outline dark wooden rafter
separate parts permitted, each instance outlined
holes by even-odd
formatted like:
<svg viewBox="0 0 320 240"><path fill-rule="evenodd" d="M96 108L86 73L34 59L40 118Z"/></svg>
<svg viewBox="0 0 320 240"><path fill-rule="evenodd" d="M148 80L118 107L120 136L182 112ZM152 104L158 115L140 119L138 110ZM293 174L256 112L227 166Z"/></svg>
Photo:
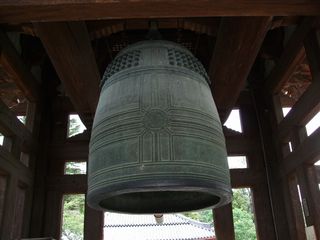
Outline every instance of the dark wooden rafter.
<svg viewBox="0 0 320 240"><path fill-rule="evenodd" d="M320 39L317 39L316 32L311 32L307 38L305 44L307 56L311 69L313 81L311 85L307 89L295 104L294 106L288 114L279 124L279 129L278 133L279 139L283 142L287 141L291 131L293 130L294 126L303 126L319 111L320 107L320 96L319 92L320 86L320 48Z"/></svg>
<svg viewBox="0 0 320 240"><path fill-rule="evenodd" d="M318 159L320 156L320 128L319 128L307 138L292 152L286 157L283 160L283 169L282 173L284 177L285 176L292 172L303 165L304 164L311 165L315 163Z"/></svg>
<svg viewBox="0 0 320 240"><path fill-rule="evenodd" d="M92 48L90 42L89 36L84 22L61 22L57 23L36 23L34 24L36 31L42 42L65 88L66 93L70 98L77 112L81 115L87 113L94 113L95 111L99 95L99 85L100 77Z"/></svg>
<svg viewBox="0 0 320 240"><path fill-rule="evenodd" d="M288 81L290 77L296 69L298 65L302 63L305 58L305 51L303 45L304 40L307 35L312 28L315 20L311 16L303 20L298 26L287 43L283 52L278 62L271 72L267 78L265 85L267 91L274 93L279 93L281 90L284 84Z"/></svg>
<svg viewBox="0 0 320 240"><path fill-rule="evenodd" d="M40 99L40 85L26 66L20 56L20 55L11 42L4 32L0 31L0 63L5 69L14 79L16 84L30 102L34 102Z"/></svg>
<svg viewBox="0 0 320 240"><path fill-rule="evenodd" d="M269 30L272 19L271 17L232 17L228 18L223 18L221 24L210 65L209 74L212 84L213 96L219 111L222 122L224 122L232 109L245 85L247 78L261 46L267 32Z"/></svg>
<svg viewBox="0 0 320 240"><path fill-rule="evenodd" d="M88 31L91 39L96 39L104 37L108 37L109 35L125 31L140 30L144 30L149 29L149 25L150 19L138 19L124 20L118 19L120 20L106 20L88 21L87 24ZM173 18L157 19L158 29L180 29L189 30L201 34L205 34L213 36L216 36L220 21L219 18L213 18Z"/></svg>
<svg viewBox="0 0 320 240"><path fill-rule="evenodd" d="M36 146L36 144L31 133L24 124L19 121L16 117L4 103L0 100L0 131L4 136L9 137L18 138L21 142L24 149L24 151L28 152L34 150Z"/></svg>
<svg viewBox="0 0 320 240"><path fill-rule="evenodd" d="M317 0L280 0L276 1L272 0L220 0L216 1L198 0L196 5L193 0L179 0L175 1L167 0L150 1L146 0L131 1L95 0L76 0L72 1L66 0L46 0L42 1L34 0L25 1L15 0L5 0L0 2L0 22L37 22L82 20L105 19L115 19L150 18L151 15L154 18L176 17L219 16L277 16L318 15L320 11L320 2Z"/></svg>
<svg viewBox="0 0 320 240"><path fill-rule="evenodd" d="M311 118L320 108L320 96L319 92L320 86L320 78L318 81L314 81L296 103L284 119L279 123L278 128L278 137L281 142L287 142L290 136L290 134L294 126L304 126Z"/></svg>

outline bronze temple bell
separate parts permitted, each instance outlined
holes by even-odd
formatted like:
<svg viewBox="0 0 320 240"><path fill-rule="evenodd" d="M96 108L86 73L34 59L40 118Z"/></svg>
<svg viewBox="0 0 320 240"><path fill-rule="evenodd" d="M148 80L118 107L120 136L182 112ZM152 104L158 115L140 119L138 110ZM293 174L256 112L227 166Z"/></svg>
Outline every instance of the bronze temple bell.
<svg viewBox="0 0 320 240"><path fill-rule="evenodd" d="M208 77L205 70L199 61L185 48L172 42L155 40L149 40L134 44L121 51L107 68L102 80L102 89L93 125L89 151L88 180L88 204L96 209L119 212L134 213L159 213L180 212L221 206L230 202L232 197L225 142L221 125L208 83Z"/></svg>

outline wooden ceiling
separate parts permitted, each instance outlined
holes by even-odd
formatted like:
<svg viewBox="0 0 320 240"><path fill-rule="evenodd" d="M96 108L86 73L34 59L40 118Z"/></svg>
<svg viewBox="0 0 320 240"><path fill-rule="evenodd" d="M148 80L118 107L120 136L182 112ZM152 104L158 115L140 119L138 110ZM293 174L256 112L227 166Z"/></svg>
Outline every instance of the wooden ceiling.
<svg viewBox="0 0 320 240"><path fill-rule="evenodd" d="M160 31L164 39L178 42L191 50L206 68L213 83L211 87L222 120L224 121L235 104L241 91L246 87L248 76L258 61L267 58L276 64L268 77L265 85L266 89L276 89L280 91L299 65L304 64L305 55L302 51L302 39L314 25L314 18L303 19L294 15L314 15L320 12L320 1L280 0L276 2L270 0L258 1L238 0L236 5L233 1L197 1L196 5L191 1L153 1L152 5L146 1L65 1L31 1L0 1L0 21L3 31L20 32L41 40L43 47L39 47L50 60L63 86L65 93L70 99L75 109L83 119L94 113L99 95L99 81L104 69L121 49L131 43L144 39L148 30L151 16L153 21L157 21ZM22 93L29 101L37 101L41 95L40 86L31 73L29 59L23 59L7 38L5 33L1 33L1 47L6 50L1 52L1 64L4 70L9 73L18 89L17 96ZM279 32L284 33L286 26L299 26L283 50L279 53L278 49L284 45L284 34L279 36ZM217 17L217 16L239 15L244 17ZM286 17L270 17L275 15L291 15ZM298 72L294 80L302 76ZM195 18L200 15L209 17ZM24 44L24 48L28 49L28 44Z"/></svg>
<svg viewBox="0 0 320 240"><path fill-rule="evenodd" d="M316 0L220 0L211 1L205 0L174 0L121 0L117 1L111 0L42 0L44 1L32 0L25 1L17 0L2 0L0 3L0 22L27 22L60 21L72 21L102 19L123 19L146 18L185 17L193 17L232 16L297 16L318 15L320 11L320 2Z"/></svg>

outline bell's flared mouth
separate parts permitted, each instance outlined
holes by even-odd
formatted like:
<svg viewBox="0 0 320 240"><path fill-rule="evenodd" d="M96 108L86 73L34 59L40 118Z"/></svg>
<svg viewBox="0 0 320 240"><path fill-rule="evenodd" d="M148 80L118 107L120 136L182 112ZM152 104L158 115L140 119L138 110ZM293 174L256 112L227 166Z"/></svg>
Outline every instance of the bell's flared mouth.
<svg viewBox="0 0 320 240"><path fill-rule="evenodd" d="M91 206L106 211L127 213L140 214L169 213L183 212L203 209L208 208L214 208L227 203L231 201L231 193L225 190L226 188L222 186L214 184L209 185L196 181L192 184L181 181L172 182L166 186L153 181L141 183L134 182L129 185L114 186L118 191L112 191L113 187L106 188L107 189L91 192L88 201ZM133 187L133 185L145 187L137 188Z"/></svg>
<svg viewBox="0 0 320 240"><path fill-rule="evenodd" d="M196 210L206 208L218 204L221 198L207 193L202 192L176 191L151 191L149 192L139 192L122 194L117 196L111 197L100 202L100 206L105 209L111 209L119 212L142 213L162 213L181 212L190 211L190 207L194 207Z"/></svg>

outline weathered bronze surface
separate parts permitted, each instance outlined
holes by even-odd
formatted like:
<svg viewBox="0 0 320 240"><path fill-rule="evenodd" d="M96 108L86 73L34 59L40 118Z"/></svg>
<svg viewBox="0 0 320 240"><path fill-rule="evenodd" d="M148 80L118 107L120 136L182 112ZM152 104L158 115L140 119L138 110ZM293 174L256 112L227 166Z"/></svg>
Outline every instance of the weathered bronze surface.
<svg viewBox="0 0 320 240"><path fill-rule="evenodd" d="M221 206L231 201L230 179L227 161L225 142L218 114L207 82L208 78L203 66L188 50L177 44L165 41L145 41L130 46L121 52L107 68L102 81L102 89L94 121L90 145L88 177L88 204L94 208L111 211L134 213L161 213L186 211Z"/></svg>

